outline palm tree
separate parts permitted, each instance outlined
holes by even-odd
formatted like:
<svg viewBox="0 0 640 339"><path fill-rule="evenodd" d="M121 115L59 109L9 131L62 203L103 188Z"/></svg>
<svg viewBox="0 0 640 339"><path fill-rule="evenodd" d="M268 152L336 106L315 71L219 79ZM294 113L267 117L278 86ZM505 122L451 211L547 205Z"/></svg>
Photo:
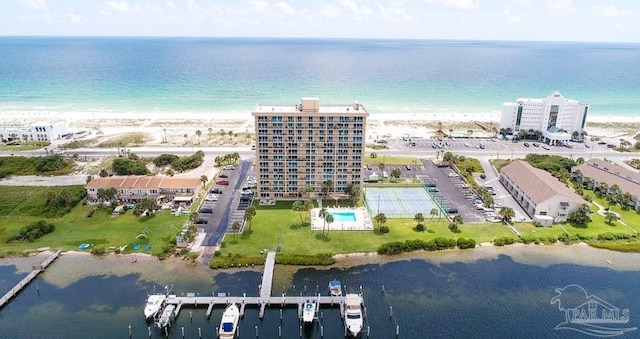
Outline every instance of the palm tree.
<svg viewBox="0 0 640 339"><path fill-rule="evenodd" d="M424 221L425 219L423 214L421 213L416 213L414 217L414 221L416 221L418 225L421 225Z"/></svg>
<svg viewBox="0 0 640 339"><path fill-rule="evenodd" d="M527 137L534 136L535 134L535 130L531 129L530 128L527 132Z"/></svg>
<svg viewBox="0 0 640 339"><path fill-rule="evenodd" d="M323 222L323 230L324 232L326 221L326 215L328 214L327 209L323 207L323 208L320 209L319 213L319 217L322 218Z"/></svg>
<svg viewBox="0 0 640 339"><path fill-rule="evenodd" d="M427 231L429 225L435 217L439 215L439 210L436 208L432 208L429 214L430 214L431 217L428 224L427 225Z"/></svg>
<svg viewBox="0 0 640 339"><path fill-rule="evenodd" d="M578 131L573 131L572 134L572 140L577 140L579 136L580 135Z"/></svg>
<svg viewBox="0 0 640 339"><path fill-rule="evenodd" d="M298 213L301 220L301 224L305 223L304 222L303 216L304 208L304 202L302 201L295 201L292 206L292 210Z"/></svg>
<svg viewBox="0 0 640 339"><path fill-rule="evenodd" d="M512 129L510 128L506 128L505 131L505 133L511 135L512 133Z"/></svg>
<svg viewBox="0 0 640 339"><path fill-rule="evenodd" d="M498 215L503 219L501 220L505 223L508 223L514 216L515 218L515 214L514 210L510 207L502 207L498 213Z"/></svg>
<svg viewBox="0 0 640 339"><path fill-rule="evenodd" d="M589 135L588 134L586 131L582 131L580 134L581 141L582 140L584 141L585 136Z"/></svg>
<svg viewBox="0 0 640 339"><path fill-rule="evenodd" d="M578 157L576 160L576 164L579 165L581 165L585 163L585 159L582 157Z"/></svg>
<svg viewBox="0 0 640 339"><path fill-rule="evenodd" d="M452 135L454 130L453 129L449 129L449 138L452 138Z"/></svg>
<svg viewBox="0 0 640 339"><path fill-rule="evenodd" d="M166 129L165 127L163 130L164 134L163 137L163 141L161 142L165 143L167 142Z"/></svg>
<svg viewBox="0 0 640 339"><path fill-rule="evenodd" d="M234 240L236 236L236 233L237 235L239 228L240 230L241 224L237 221L236 221L232 224L232 228L234 232Z"/></svg>
<svg viewBox="0 0 640 339"><path fill-rule="evenodd" d="M185 133L183 136L185 140L184 143L185 144L187 144L188 136L189 135Z"/></svg>
<svg viewBox="0 0 640 339"><path fill-rule="evenodd" d="M383 213L378 213L374 218L374 220L378 223L378 227L380 227L386 223L387 219L385 214Z"/></svg>
<svg viewBox="0 0 640 339"><path fill-rule="evenodd" d="M257 214L257 211L255 207L253 206L249 206L245 211L244 218L248 223L249 226L248 230L251 231L252 222L252 218Z"/></svg>
<svg viewBox="0 0 640 339"><path fill-rule="evenodd" d="M208 140L210 140L212 136L213 130L212 126L211 128L210 126L208 129Z"/></svg>
<svg viewBox="0 0 640 339"><path fill-rule="evenodd" d="M473 133L473 130L472 129L468 129L467 132L468 138L470 139Z"/></svg>
<svg viewBox="0 0 640 339"><path fill-rule="evenodd" d="M327 226L327 231L330 227L330 225L333 221L334 223L334 218L332 214L328 213L327 213L325 217L326 224ZM323 227L323 231L324 233L324 229Z"/></svg>
<svg viewBox="0 0 640 339"><path fill-rule="evenodd" d="M206 184L208 181L208 177L206 175L202 175L200 178L200 180L202 184L203 189L205 188Z"/></svg>
<svg viewBox="0 0 640 339"><path fill-rule="evenodd" d="M196 130L195 135L197 136L198 140L198 144L200 144L200 138L202 134L202 131L200 130Z"/></svg>

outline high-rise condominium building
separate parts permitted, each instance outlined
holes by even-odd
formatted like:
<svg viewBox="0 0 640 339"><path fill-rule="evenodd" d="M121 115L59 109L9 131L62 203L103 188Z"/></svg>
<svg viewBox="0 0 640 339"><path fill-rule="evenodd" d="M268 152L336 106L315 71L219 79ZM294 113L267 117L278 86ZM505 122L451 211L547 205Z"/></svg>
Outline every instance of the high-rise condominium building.
<svg viewBox="0 0 640 339"><path fill-rule="evenodd" d="M586 120L589 109L589 105L581 102L563 97L559 92L555 92L550 96L542 99L520 98L515 102L505 102L503 105L500 125L501 133L516 136L524 134L528 135L534 133L539 136L551 144L555 144L558 140L563 141L567 141L576 136L575 131L580 138L586 123Z"/></svg>
<svg viewBox="0 0 640 339"><path fill-rule="evenodd" d="M337 104L321 105L318 98L302 98L301 104L281 105L258 104L251 113L255 118L256 152L258 175L258 198L274 200L299 198L302 190L308 187L314 188L311 194L316 196L325 189L329 192L345 193L349 185L361 185L363 181L363 156L365 149L366 120L369 114L364 106L356 102L352 104Z"/></svg>

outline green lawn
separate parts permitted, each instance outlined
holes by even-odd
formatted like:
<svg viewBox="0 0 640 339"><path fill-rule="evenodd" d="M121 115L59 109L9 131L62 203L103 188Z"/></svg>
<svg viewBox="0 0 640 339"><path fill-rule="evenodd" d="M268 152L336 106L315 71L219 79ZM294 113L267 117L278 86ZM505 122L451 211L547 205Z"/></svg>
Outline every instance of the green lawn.
<svg viewBox="0 0 640 339"><path fill-rule="evenodd" d="M415 164L419 164L422 162L416 157L408 157L390 156L386 156L378 154L375 158L371 158L370 155L363 158L363 164L369 164L376 165L383 163L386 165L403 165L408 164L410 165Z"/></svg>
<svg viewBox="0 0 640 339"><path fill-rule="evenodd" d="M81 243L89 243L99 247L107 248L128 245L126 252L131 252L136 237L147 227L148 241L138 240L141 245L148 243L152 246L151 252L143 251L143 246L139 252L156 254L160 252L163 246L177 235L188 216L175 216L166 211L158 212L150 217L135 217L130 211L123 215L113 216L104 209L98 210L89 219L88 214L95 206L88 205L75 207L71 212L60 218L51 219L29 216L0 216L0 240L3 244L3 250L12 252L16 252L43 247L50 247L65 250L76 250ZM19 229L30 223L39 220L46 220L53 223L56 228L54 232L43 236L32 243L26 242L5 242L11 237L17 233Z"/></svg>
<svg viewBox="0 0 640 339"><path fill-rule="evenodd" d="M74 194L84 190L81 186L25 187L0 186L0 240L2 244L2 251L15 252L42 247L49 247L67 250L77 249L78 245L85 242L106 248L113 246L118 247L129 244L127 250L130 251L135 238L147 227L148 241L152 248L151 253L159 253L164 245L177 234L186 220L187 216L176 217L167 212L160 212L150 217L141 217L137 218L130 212L120 216L111 216L110 210L104 209L97 210L91 217L87 217L90 211L95 209L96 205L77 206L68 213L60 217L42 217L42 213L48 211L45 205L46 195L50 193L59 194L64 190ZM17 234L20 229L31 223L39 220L43 220L53 223L56 228L54 232L43 236L32 243L24 242L16 242L6 243L10 238Z"/></svg>
<svg viewBox="0 0 640 339"><path fill-rule="evenodd" d="M390 228L390 232L386 234L369 231L337 231L325 232L324 237L320 231L311 231L308 224L301 225L301 221L298 213L291 210L291 202L280 202L275 206L260 206L256 205L257 213L253 220L251 236L239 235L227 235L225 239L226 245L222 252L249 256L256 255L263 249L275 249L280 244L282 252L288 254L303 254L312 255L326 253L330 254L360 252L375 252L380 245L389 242L416 239L428 240L437 237L443 237L455 239L460 237L473 238L478 242L488 242L493 240L497 237L510 236L516 236L505 226L498 223L488 223L464 224L459 226L461 232L455 233L449 230L444 219L434 219L431 223L427 220L429 231L419 232L415 230L416 222L411 219L388 219L385 225Z"/></svg>

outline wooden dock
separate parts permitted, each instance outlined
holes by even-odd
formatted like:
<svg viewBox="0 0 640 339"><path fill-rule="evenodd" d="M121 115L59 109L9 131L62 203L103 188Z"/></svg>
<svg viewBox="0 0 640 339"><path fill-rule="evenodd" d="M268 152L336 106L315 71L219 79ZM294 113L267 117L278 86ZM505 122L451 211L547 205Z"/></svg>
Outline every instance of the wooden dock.
<svg viewBox="0 0 640 339"><path fill-rule="evenodd" d="M189 293L185 296L180 297L175 295L169 295L165 303L177 305L175 313L177 315L182 306L207 307L206 317L210 317L212 311L215 306L224 306L233 303L237 304L240 309L240 315L243 316L246 305L259 307L259 318L263 318L267 306L278 305L282 307L289 306L298 306L298 314L302 314L302 310L305 302L309 300L314 300L319 306L336 306L340 307L341 316L344 316L344 296L331 296L311 295L305 296L301 295L295 296L288 296L284 294L280 296L272 296L271 293L273 276L275 265L275 252L268 252L266 259L262 280L260 287L259 296L229 296L223 293L216 296L197 296L193 293Z"/></svg>
<svg viewBox="0 0 640 339"><path fill-rule="evenodd" d="M39 274L42 272L61 254L61 250L58 250L39 265L33 267L33 271L31 272L1 298L0 299L0 309L3 307L15 296L26 286Z"/></svg>

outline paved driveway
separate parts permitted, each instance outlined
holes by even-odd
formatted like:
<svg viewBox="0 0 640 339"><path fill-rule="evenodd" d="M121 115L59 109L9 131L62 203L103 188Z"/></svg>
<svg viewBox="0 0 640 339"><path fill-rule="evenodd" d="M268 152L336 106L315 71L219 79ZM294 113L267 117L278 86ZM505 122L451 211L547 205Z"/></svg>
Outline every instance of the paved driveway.
<svg viewBox="0 0 640 339"><path fill-rule="evenodd" d="M489 162L487 158L478 158L485 172L486 179L475 178L479 186L492 186L497 194L493 197L495 202L501 201L504 206L510 207L514 210L515 214L514 220L519 220L530 221L529 216L508 192L504 186L500 183L498 174L493 166Z"/></svg>

